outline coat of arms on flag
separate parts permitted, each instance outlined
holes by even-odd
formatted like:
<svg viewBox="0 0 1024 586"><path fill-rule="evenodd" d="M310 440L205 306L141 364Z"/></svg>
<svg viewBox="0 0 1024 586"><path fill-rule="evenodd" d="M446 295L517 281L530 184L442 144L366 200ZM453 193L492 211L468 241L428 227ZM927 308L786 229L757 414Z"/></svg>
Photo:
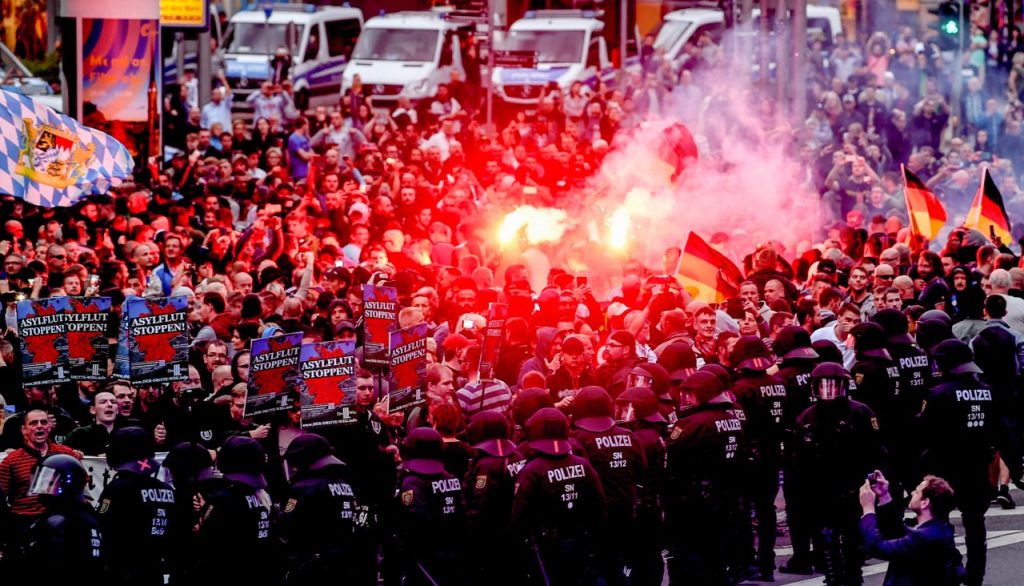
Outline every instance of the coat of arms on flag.
<svg viewBox="0 0 1024 586"><path fill-rule="evenodd" d="M0 89L0 194L9 194L31 204L44 207L71 206L87 195L105 192L110 186L116 186L121 179L131 176L134 163L126 148L112 137L100 131L82 125L72 118L60 114L26 96Z"/></svg>
<svg viewBox="0 0 1024 586"><path fill-rule="evenodd" d="M39 183L62 189L74 184L84 177L88 166L95 157L95 147L91 145L84 145L70 129L56 127L46 124L36 128L33 119L24 118L24 142L14 171Z"/></svg>

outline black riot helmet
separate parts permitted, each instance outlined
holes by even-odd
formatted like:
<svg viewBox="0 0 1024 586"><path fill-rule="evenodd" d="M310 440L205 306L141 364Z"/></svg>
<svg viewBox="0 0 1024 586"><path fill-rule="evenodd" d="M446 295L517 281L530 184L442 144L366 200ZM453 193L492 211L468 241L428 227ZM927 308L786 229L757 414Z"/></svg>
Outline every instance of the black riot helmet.
<svg viewBox="0 0 1024 586"><path fill-rule="evenodd" d="M847 396L851 378L845 368L838 363L826 362L815 367L811 374L811 381L812 391L819 401L832 401Z"/></svg>
<svg viewBox="0 0 1024 586"><path fill-rule="evenodd" d="M29 490L29 495L37 496L44 500L52 498L71 501L83 500L87 474L83 465L78 459L66 454L54 454L43 459L36 468L31 480Z"/></svg>

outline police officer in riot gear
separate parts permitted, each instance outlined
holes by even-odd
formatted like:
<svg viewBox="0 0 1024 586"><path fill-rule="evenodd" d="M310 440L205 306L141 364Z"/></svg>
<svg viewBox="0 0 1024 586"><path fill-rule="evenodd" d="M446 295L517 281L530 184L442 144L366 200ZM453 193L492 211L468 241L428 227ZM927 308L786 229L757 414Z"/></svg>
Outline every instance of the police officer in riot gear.
<svg viewBox="0 0 1024 586"><path fill-rule="evenodd" d="M823 363L813 370L811 383L817 400L797 418L797 436L792 447L794 480L800 484L800 494L809 500L808 506L814 511L815 549L819 556L819 567L825 574L826 584L830 586L859 586L861 582L861 565L858 492L867 475L881 466L884 451L876 417L869 407L847 397L851 377L839 363Z"/></svg>
<svg viewBox="0 0 1024 586"><path fill-rule="evenodd" d="M743 507L738 507L745 469L743 463L746 447L742 423L732 412L734 406L723 393L720 380L710 372L700 371L687 378L681 390L695 406L683 413L672 429L667 445L667 464L663 497L669 556L668 571L671 584L723 585L734 583L728 566L739 562L730 552L736 548L737 531L745 527L749 532L749 521L741 524L739 518L746 514Z"/></svg>
<svg viewBox="0 0 1024 586"><path fill-rule="evenodd" d="M583 452L599 475L607 500L608 525L603 540L603 559L609 563L608 577L612 584L623 583L628 556L622 543L633 543L634 522L638 488L646 474L646 460L639 442L628 429L618 426L613 418L614 404L610 395L602 387L588 386L578 390L573 408L574 414L572 437L582 446Z"/></svg>
<svg viewBox="0 0 1024 586"><path fill-rule="evenodd" d="M164 581L165 562L171 558L172 535L176 522L175 494L171 486L155 477L159 466L155 460L152 434L139 427L127 427L115 431L110 437L107 454L107 464L118 473L104 489L100 497L98 510L107 546L106 559L110 581L119 584L162 585Z"/></svg>
<svg viewBox="0 0 1024 586"><path fill-rule="evenodd" d="M933 384L932 366L926 353L917 346L909 333L909 322L906 315L896 309L881 309L871 319L883 328L886 337L885 346L895 365L898 375L897 393L893 399L886 422L880 415L890 463L890 484L896 482L890 493L898 500L903 501L903 490L909 491L918 481L914 476L917 455L920 451L917 445L917 422L927 391Z"/></svg>
<svg viewBox="0 0 1024 586"><path fill-rule="evenodd" d="M819 355L813 348L808 331L798 326L785 326L779 330L773 344L774 351L780 360L778 376L786 387L787 401L784 417L787 439L784 460L783 491L785 497L787 520L794 553L792 558L780 567L781 572L808 575L813 572L811 554L813 511L808 504L808 499L799 490L807 484L797 482L798 472L792 469L792 451L789 439L795 433L797 417L815 400L811 388L811 375Z"/></svg>
<svg viewBox="0 0 1024 586"><path fill-rule="evenodd" d="M971 348L958 340L945 340L935 345L932 355L940 374L939 382L929 390L921 416L923 451L921 464L922 472L942 477L949 482L955 493L958 507L962 514L967 550L967 585L972 586L983 584L986 560L986 532L984 516L990 504L991 488L988 477L988 469L993 460L999 423L996 416L991 388L980 380L981 369L974 363Z"/></svg>
<svg viewBox="0 0 1024 586"><path fill-rule="evenodd" d="M286 543L288 558L286 584L324 583L333 579L341 579L346 583L361 585L376 584L375 552L360 550L360 544L366 544L359 534L366 521L366 511L360 509L353 489L347 478L349 472L345 464L333 455L330 446L324 437L311 433L303 433L294 438L285 452L284 457L290 471L290 484L281 514L276 518L277 535Z"/></svg>
<svg viewBox="0 0 1024 586"><path fill-rule="evenodd" d="M594 561L596 538L604 528L605 512L605 496L598 474L587 460L571 453L568 418L556 408L548 407L537 410L526 422L528 461L520 472L516 482L510 522L513 534L525 547L524 556L532 578L528 584L590 585L599 582L599 570Z"/></svg>
<svg viewBox="0 0 1024 586"><path fill-rule="evenodd" d="M652 389L640 387L629 387L615 399L615 419L625 428L630 430L638 442L647 463L647 472L640 480L638 487L638 496L633 545L630 562L632 570L630 577L631 584L638 586L649 584L660 585L664 572L664 564L661 554L663 547L661 494L663 489L666 446L665 442L667 420L660 411L658 397Z"/></svg>
<svg viewBox="0 0 1024 586"><path fill-rule="evenodd" d="M169 535L171 540L170 585L190 584L197 580L196 562L192 553L195 548L196 537L193 529L199 521L199 512L195 505L205 501L205 496L217 487L225 485L228 481L216 476L210 451L198 442L183 442L171 448L163 462L162 471L176 493L172 516L177 522L170 527Z"/></svg>
<svg viewBox="0 0 1024 586"><path fill-rule="evenodd" d="M200 576L211 583L263 584L280 584L278 550L270 520L272 506L263 473L267 455L257 440L243 436L234 436L225 441L218 454L217 467L227 482L209 492L201 508L196 529L196 549L195 554Z"/></svg>
<svg viewBox="0 0 1024 586"><path fill-rule="evenodd" d="M465 529L465 513L461 481L446 471L443 465L443 439L437 431L431 428L417 428L410 432L403 443L403 458L397 492L398 499L394 521L399 549L399 569L404 575L404 584L462 584L466 582L464 565L459 558L464 549Z"/></svg>
<svg viewBox="0 0 1024 586"><path fill-rule="evenodd" d="M512 506L514 482L525 460L510 440L511 428L507 418L495 411L483 411L473 416L466 430L466 438L476 451L470 462L462 487L466 506L470 553L477 562L473 574L473 583L488 584L517 584L519 577L506 563L508 552L514 548L508 530L508 513Z"/></svg>
<svg viewBox="0 0 1024 586"><path fill-rule="evenodd" d="M777 376L767 374L766 370L775 364L761 337L741 335L733 350L731 361L738 372L732 390L747 419L744 431L749 443L750 465L747 482L747 496L757 518L757 572L761 581L773 581L775 567L774 556L777 520L775 500L779 487L779 475L782 464L782 446L785 433L784 414L788 398L786 386ZM741 537L749 559L753 553L752 534Z"/></svg>
<svg viewBox="0 0 1024 586"><path fill-rule="evenodd" d="M883 429L895 425L894 416L895 399L899 393L899 371L885 347L885 332L877 323L864 322L851 329L850 334L855 339L855 362L849 371L855 383L850 393L854 398L870 407L876 415Z"/></svg>
<svg viewBox="0 0 1024 586"><path fill-rule="evenodd" d="M36 581L41 575L47 583L66 584L80 582L83 575L102 583L105 579L103 560L106 551L100 521L94 510L85 500L86 470L80 461L70 455L59 454L46 457L37 466L30 481L29 494L37 496L46 509L45 515L35 521L29 530L25 559L18 561L26 565L4 575L14 584L19 577Z"/></svg>

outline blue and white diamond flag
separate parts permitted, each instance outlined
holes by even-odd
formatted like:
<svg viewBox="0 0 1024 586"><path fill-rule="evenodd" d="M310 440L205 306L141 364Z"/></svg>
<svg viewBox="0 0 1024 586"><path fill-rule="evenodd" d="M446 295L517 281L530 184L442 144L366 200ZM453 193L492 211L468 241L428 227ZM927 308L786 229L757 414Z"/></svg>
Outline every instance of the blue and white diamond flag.
<svg viewBox="0 0 1024 586"><path fill-rule="evenodd" d="M85 196L105 192L112 185L118 185L121 179L131 175L134 163L126 148L112 137L102 132L82 125L72 118L59 114L50 108L25 96L0 89L0 194L9 194L35 205L46 207L61 207L73 205Z"/></svg>

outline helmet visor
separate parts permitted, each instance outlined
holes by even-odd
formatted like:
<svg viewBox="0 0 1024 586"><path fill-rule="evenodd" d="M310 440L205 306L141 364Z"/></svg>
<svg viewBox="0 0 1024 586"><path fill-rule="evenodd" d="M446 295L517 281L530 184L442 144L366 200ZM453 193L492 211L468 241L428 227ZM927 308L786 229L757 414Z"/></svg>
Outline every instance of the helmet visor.
<svg viewBox="0 0 1024 586"><path fill-rule="evenodd" d="M634 373L632 372L628 374L625 388L631 388L636 387L651 388L654 378L640 373Z"/></svg>
<svg viewBox="0 0 1024 586"><path fill-rule="evenodd" d="M617 403L615 406L615 410L614 417L616 421L625 423L637 420L633 403L627 402L625 403Z"/></svg>
<svg viewBox="0 0 1024 586"><path fill-rule="evenodd" d="M32 477L29 489L29 494L34 496L43 495L57 496L62 494L63 490L62 476L60 472L50 467L42 466L37 468Z"/></svg>
<svg viewBox="0 0 1024 586"><path fill-rule="evenodd" d="M847 384L845 380L837 378L821 378L817 383L817 396L819 400L827 401L846 396Z"/></svg>

